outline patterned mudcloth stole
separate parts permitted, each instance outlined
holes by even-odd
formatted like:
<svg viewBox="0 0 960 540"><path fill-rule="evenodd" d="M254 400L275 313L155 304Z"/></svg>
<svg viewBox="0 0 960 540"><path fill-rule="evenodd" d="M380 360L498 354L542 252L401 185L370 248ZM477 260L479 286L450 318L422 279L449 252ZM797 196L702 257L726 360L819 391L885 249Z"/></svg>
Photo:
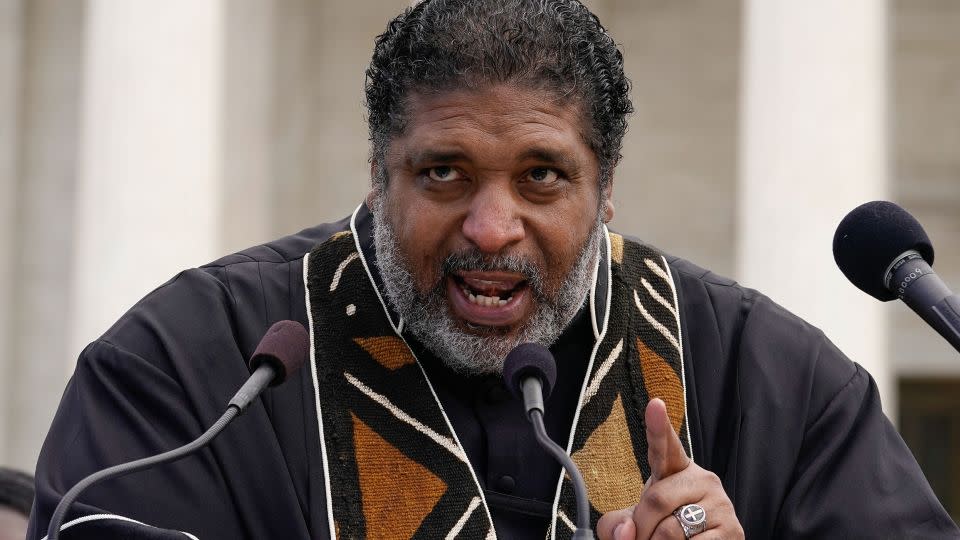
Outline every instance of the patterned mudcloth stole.
<svg viewBox="0 0 960 540"><path fill-rule="evenodd" d="M328 493L328 516L334 536L347 539L456 538L495 538L492 521L479 484L422 368L387 316L379 293L373 286L352 232L340 232L312 250L304 264L312 345L312 364ZM594 523L603 512L635 504L649 473L642 413L650 397L665 399L671 420L689 454L689 437L686 431L684 394L679 327L674 286L663 257L650 248L610 234L609 256L611 284L609 322L594 355L573 436L572 454L587 480ZM558 477L557 513L549 537L570 538L575 509L572 490L567 479Z"/></svg>
<svg viewBox="0 0 960 540"><path fill-rule="evenodd" d="M692 455L686 416L685 387L683 374L680 326L674 282L663 256L649 246L625 240L622 236L610 233L610 266L611 288L609 319L591 366L586 388L582 396L570 455L583 474L591 504L592 524L604 513L630 506L639 501L644 482L650 476L644 423L645 407L651 398L661 398L666 402L668 415L688 455ZM563 476L553 538L567 539L573 536L576 508L573 489L568 477Z"/></svg>

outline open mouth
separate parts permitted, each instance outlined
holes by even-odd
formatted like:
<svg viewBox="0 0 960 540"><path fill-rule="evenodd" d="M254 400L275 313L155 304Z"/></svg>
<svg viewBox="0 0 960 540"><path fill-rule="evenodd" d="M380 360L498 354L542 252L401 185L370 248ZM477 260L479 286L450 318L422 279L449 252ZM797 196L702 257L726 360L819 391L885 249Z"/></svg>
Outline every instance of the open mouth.
<svg viewBox="0 0 960 540"><path fill-rule="evenodd" d="M528 286L526 280L494 280L470 277L454 274L452 278L467 300L473 304L486 307L500 307L505 306L514 298L515 294Z"/></svg>
<svg viewBox="0 0 960 540"><path fill-rule="evenodd" d="M533 297L530 284L522 274L509 272L475 271L459 271L448 274L447 291L453 313L468 325L505 327L519 324L528 317L533 307Z"/></svg>

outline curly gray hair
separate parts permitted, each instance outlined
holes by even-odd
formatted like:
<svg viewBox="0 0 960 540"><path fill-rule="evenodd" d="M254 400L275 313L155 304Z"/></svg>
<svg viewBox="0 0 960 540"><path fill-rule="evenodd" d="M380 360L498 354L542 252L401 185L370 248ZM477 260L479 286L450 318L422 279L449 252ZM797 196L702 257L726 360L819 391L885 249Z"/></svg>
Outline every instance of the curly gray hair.
<svg viewBox="0 0 960 540"><path fill-rule="evenodd" d="M633 110L629 95L630 83L624 73L622 54L595 15L577 0L424 0L393 19L377 39L372 59L366 73L366 102L373 159L382 160L392 136L402 132L405 124L405 99L413 92L428 93L495 83L511 83L552 91L561 101L577 103L584 118L584 138L598 157L600 168L600 188L605 189L618 160L627 126L627 117ZM373 181L382 183L387 175L378 173Z"/></svg>

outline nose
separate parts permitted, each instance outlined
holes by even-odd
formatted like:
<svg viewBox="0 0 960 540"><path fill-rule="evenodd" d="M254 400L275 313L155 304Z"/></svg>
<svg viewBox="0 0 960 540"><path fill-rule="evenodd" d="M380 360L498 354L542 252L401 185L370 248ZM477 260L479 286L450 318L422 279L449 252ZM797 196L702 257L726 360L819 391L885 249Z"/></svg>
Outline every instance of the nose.
<svg viewBox="0 0 960 540"><path fill-rule="evenodd" d="M519 211L519 202L514 199L514 194L507 188L488 185L478 191L471 200L468 214L463 223L462 230L464 237L484 253L491 254L500 253L506 248L521 241L524 236L524 227Z"/></svg>

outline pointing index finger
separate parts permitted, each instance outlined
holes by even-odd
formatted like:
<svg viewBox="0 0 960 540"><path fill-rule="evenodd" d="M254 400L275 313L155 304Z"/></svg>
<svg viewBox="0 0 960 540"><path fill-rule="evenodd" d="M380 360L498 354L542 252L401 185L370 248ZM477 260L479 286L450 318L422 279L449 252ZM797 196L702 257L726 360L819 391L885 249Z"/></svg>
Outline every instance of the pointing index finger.
<svg viewBox="0 0 960 540"><path fill-rule="evenodd" d="M646 432L648 447L648 460L651 470L651 483L686 469L692 461L686 454L677 433L673 430L664 402L658 398L654 398L648 404L645 411Z"/></svg>

